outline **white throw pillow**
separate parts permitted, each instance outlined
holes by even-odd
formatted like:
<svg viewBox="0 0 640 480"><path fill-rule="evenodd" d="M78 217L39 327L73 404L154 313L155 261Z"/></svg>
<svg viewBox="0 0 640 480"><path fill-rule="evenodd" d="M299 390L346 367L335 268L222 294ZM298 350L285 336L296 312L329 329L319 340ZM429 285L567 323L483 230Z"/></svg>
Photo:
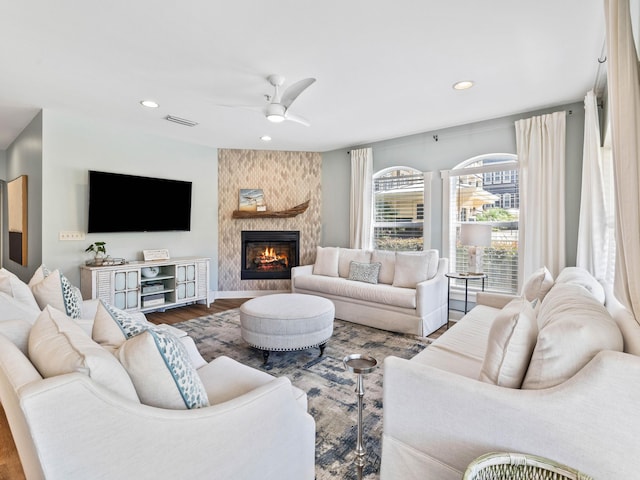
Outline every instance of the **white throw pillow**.
<svg viewBox="0 0 640 480"><path fill-rule="evenodd" d="M47 267L42 263L36 270L29 281L27 286L31 287L36 284L40 282L45 278L51 273Z"/></svg>
<svg viewBox="0 0 640 480"><path fill-rule="evenodd" d="M334 277L338 277L339 275L338 271L339 267L339 247L322 247L318 246L315 263L313 269L313 274Z"/></svg>
<svg viewBox="0 0 640 480"><path fill-rule="evenodd" d="M64 312L70 317L76 319L80 318L82 298L78 298L77 291L71 284L66 277L57 270L54 270L41 281L30 286L31 290L40 308L44 309L48 304L59 310Z"/></svg>
<svg viewBox="0 0 640 480"><path fill-rule="evenodd" d="M591 293L591 295L603 306L606 300L606 296L604 288L600 282L593 277L587 270L579 267L565 267L560 273L556 279L556 283L567 284L573 284L581 286Z"/></svg>
<svg viewBox="0 0 640 480"><path fill-rule="evenodd" d="M396 287L415 288L417 284L432 278L436 275L438 266L438 251L433 249L422 252L396 252L394 279L392 285Z"/></svg>
<svg viewBox="0 0 640 480"><path fill-rule="evenodd" d="M556 283L545 298L540 307L537 318L539 333L529 366L521 388L526 389L540 389L552 387L569 379L581 369L599 352L603 350L623 351L622 334L608 311L582 286L571 284L560 284Z"/></svg>
<svg viewBox="0 0 640 480"><path fill-rule="evenodd" d="M394 279L395 267L396 251L373 250L371 257L371 263L380 263L381 265L379 273L378 283L388 284L391 285Z"/></svg>
<svg viewBox="0 0 640 480"><path fill-rule="evenodd" d="M13 273L1 267L0 272L0 291L1 291L12 297L30 309L36 310L40 313L40 309L29 286Z"/></svg>
<svg viewBox="0 0 640 480"><path fill-rule="evenodd" d="M184 346L178 338L166 331L154 330L145 331L125 341L120 348L116 351L116 355L130 376L141 402L144 404L161 408L176 409L189 409L209 406L206 390L194 367Z"/></svg>
<svg viewBox="0 0 640 480"><path fill-rule="evenodd" d="M149 323L142 312L126 312L100 300L95 315L92 332L92 338L98 343L109 350L114 350L121 346L126 340L154 326Z"/></svg>
<svg viewBox="0 0 640 480"><path fill-rule="evenodd" d="M363 263L352 261L351 264L348 279L351 280L364 282L374 284L378 284L378 277L381 264L379 263Z"/></svg>
<svg viewBox="0 0 640 480"><path fill-rule="evenodd" d="M535 313L529 301L524 298L517 298L508 303L497 315L490 328L485 356L480 375L481 381L508 388L520 388L527 370L536 342L538 331Z"/></svg>
<svg viewBox="0 0 640 480"><path fill-rule="evenodd" d="M554 280L552 275L545 266L537 270L528 278L523 287L522 294L530 303L537 299L541 302L550 289L554 286Z"/></svg>
<svg viewBox="0 0 640 480"><path fill-rule="evenodd" d="M45 379L51 377L76 372L83 373L102 386L132 401L139 402L135 389L126 371L114 356L91 339L82 329L79 325L60 311L50 306L46 306L41 313L31 329L28 342L29 357L36 368Z"/></svg>
<svg viewBox="0 0 640 480"><path fill-rule="evenodd" d="M339 257L338 272L340 277L344 278L348 278L352 261L363 263L370 263L371 259L371 252L366 250L358 249L339 248Z"/></svg>

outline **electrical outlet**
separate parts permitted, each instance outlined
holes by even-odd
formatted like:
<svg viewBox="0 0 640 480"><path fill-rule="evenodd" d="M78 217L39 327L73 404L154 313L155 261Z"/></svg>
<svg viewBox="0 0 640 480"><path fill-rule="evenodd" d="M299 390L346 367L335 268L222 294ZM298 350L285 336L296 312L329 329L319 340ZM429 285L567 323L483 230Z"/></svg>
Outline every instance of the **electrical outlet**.
<svg viewBox="0 0 640 480"><path fill-rule="evenodd" d="M85 240L85 233L80 231L60 231L59 234L59 240L64 241L78 241Z"/></svg>

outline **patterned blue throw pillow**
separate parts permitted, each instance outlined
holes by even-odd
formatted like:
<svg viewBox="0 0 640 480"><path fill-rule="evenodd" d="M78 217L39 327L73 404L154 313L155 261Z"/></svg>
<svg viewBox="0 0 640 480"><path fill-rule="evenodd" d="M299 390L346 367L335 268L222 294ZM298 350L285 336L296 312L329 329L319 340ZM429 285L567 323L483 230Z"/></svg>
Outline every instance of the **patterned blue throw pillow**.
<svg viewBox="0 0 640 480"><path fill-rule="evenodd" d="M209 406L208 398L205 387L197 373L183 344L177 337L166 331L149 329L127 340L115 353L131 378L141 402L144 404L161 408L178 409L189 409Z"/></svg>
<svg viewBox="0 0 640 480"><path fill-rule="evenodd" d="M82 299L77 288L71 285L68 279L57 269L51 272L43 265L38 270L38 274L33 277L29 284L34 297L38 305L41 310L50 305L57 309L66 313L66 315L74 319L80 319Z"/></svg>
<svg viewBox="0 0 640 480"><path fill-rule="evenodd" d="M149 328L153 328L153 324L149 323L143 313L139 312L127 312L117 308L106 302L100 300L94 320L92 335L93 340L105 347L114 349L118 347L128 339L143 332Z"/></svg>

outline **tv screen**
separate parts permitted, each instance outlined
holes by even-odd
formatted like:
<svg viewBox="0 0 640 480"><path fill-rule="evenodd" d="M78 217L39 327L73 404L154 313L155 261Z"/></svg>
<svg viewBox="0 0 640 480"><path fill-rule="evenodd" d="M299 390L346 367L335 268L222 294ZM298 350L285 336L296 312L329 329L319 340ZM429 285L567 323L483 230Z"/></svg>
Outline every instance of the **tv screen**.
<svg viewBox="0 0 640 480"><path fill-rule="evenodd" d="M192 182L130 175L89 170L89 182L88 233L129 232L190 231Z"/></svg>

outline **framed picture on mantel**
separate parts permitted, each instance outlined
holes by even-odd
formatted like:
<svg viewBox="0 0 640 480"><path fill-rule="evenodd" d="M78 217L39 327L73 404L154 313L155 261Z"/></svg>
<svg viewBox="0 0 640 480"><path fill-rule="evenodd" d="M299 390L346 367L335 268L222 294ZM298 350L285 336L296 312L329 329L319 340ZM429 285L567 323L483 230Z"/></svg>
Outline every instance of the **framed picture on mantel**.
<svg viewBox="0 0 640 480"><path fill-rule="evenodd" d="M263 211L264 209L258 207L264 207L265 205L263 190L261 189L240 189L239 200L239 211Z"/></svg>

